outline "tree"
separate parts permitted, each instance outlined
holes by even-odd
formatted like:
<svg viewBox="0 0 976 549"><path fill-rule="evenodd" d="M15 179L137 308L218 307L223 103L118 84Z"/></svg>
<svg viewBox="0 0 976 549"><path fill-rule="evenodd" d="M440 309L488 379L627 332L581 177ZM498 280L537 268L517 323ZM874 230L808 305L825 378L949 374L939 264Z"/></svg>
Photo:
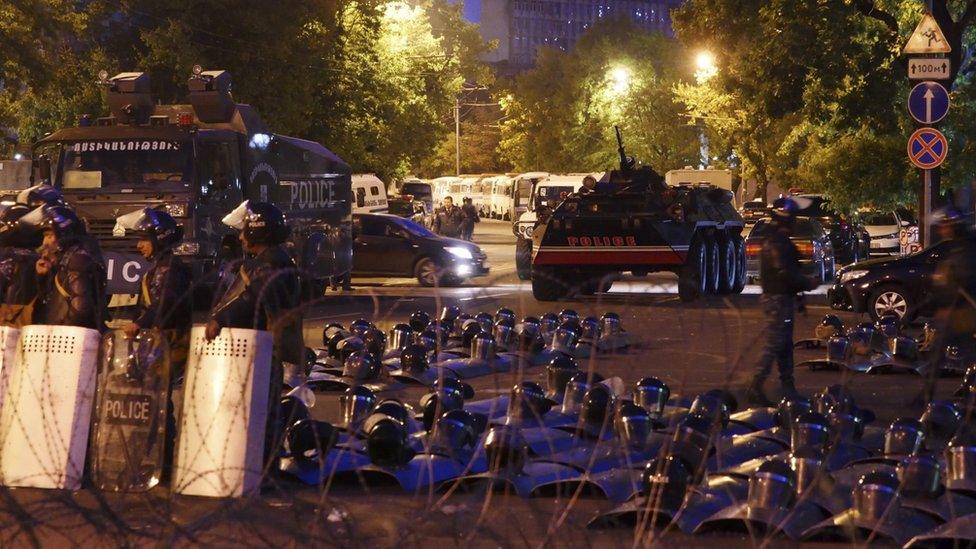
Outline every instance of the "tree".
<svg viewBox="0 0 976 549"><path fill-rule="evenodd" d="M691 78L690 60L685 50L662 35L646 33L627 20L607 20L594 25L580 40L572 53L551 49L540 49L535 68L518 77L506 91L510 96L505 108L506 119L502 124L501 154L519 170L588 171L611 168L618 161L613 126L620 125L627 139L628 152L662 172L698 162L698 141L695 128L689 125L685 107L676 102L672 89L674 83Z"/></svg>

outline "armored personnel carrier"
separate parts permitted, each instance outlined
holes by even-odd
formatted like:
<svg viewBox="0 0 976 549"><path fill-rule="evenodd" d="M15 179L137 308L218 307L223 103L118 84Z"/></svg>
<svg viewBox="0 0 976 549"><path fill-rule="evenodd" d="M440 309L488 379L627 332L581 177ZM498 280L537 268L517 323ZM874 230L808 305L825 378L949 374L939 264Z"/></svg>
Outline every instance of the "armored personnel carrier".
<svg viewBox="0 0 976 549"><path fill-rule="evenodd" d="M540 301L556 300L577 292L588 295L607 289L614 276L628 271L639 277L658 270L677 273L679 294L682 301L692 301L703 295L741 293L745 284L745 247L742 232L745 223L732 204L733 194L728 190L705 184L667 185L661 175L648 166L637 167L635 161L626 155L620 133L617 128L618 149L622 164L592 191L583 190L570 196L555 208L548 220L535 231L531 272L533 295Z"/></svg>

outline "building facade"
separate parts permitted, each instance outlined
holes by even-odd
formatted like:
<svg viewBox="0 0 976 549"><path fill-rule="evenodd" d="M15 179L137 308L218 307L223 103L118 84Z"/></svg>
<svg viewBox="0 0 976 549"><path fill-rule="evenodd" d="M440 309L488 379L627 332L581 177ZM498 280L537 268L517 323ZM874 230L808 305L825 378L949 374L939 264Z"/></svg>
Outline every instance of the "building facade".
<svg viewBox="0 0 976 549"><path fill-rule="evenodd" d="M486 40L496 40L499 47L488 56L487 61L497 63L507 63L516 69L533 66L538 48L551 47L567 51L573 48L580 36L599 19L614 17L628 17L638 26L649 31L659 31L672 36L670 10L681 5L681 0L593 0L587 1L573 0L481 0L481 33Z"/></svg>

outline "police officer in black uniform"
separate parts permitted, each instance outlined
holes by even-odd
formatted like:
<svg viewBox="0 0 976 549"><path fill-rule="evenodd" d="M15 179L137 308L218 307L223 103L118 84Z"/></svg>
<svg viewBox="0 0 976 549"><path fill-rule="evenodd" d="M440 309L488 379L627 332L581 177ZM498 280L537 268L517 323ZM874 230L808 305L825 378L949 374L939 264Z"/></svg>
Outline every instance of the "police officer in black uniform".
<svg viewBox="0 0 976 549"><path fill-rule="evenodd" d="M168 342L172 377L174 381L181 375L187 358L189 329L192 321L191 271L179 256L174 255L173 249L182 239L183 229L167 212L148 208L122 216L120 223L126 230L134 232L138 236L137 249L152 264L143 277L137 301L137 317L122 328L129 337L134 337L140 330L158 328L162 330Z"/></svg>
<svg viewBox="0 0 976 549"><path fill-rule="evenodd" d="M970 361L976 358L976 237L972 230L972 221L968 215L954 207L947 207L937 214L935 229L940 240L945 242L933 278L931 297L934 301L936 312L934 321L937 334L935 360L941 359L946 346L955 346L961 355ZM922 394L912 404L917 406L927 404L934 396L936 378L940 364L931 364L926 373Z"/></svg>
<svg viewBox="0 0 976 549"><path fill-rule="evenodd" d="M235 273L236 277L212 311L206 329L206 337L211 340L217 337L223 327L252 329L271 332L273 339L272 377L270 383L272 409L269 414L269 430L267 456L272 456L270 445L279 436L272 431L276 423L277 409L282 383L282 364L304 365L305 351L302 333L302 314L300 309L301 281L298 268L283 245L290 233L284 215L277 207L270 203L246 201L233 212L224 218L224 223L240 231L239 237L246 256Z"/></svg>
<svg viewBox="0 0 976 549"><path fill-rule="evenodd" d="M19 327L31 322L30 306L37 294L35 264L38 257L35 249L40 241L32 231L26 229L18 220L30 212L30 208L23 204L3 203L0 206L0 324Z"/></svg>
<svg viewBox="0 0 976 549"><path fill-rule="evenodd" d="M21 218L21 222L44 235L35 268L38 278L38 294L33 313L33 324L74 326L105 331L107 317L106 282L106 268L97 240L89 235L82 220L69 207L44 205L37 208Z"/></svg>
<svg viewBox="0 0 976 549"><path fill-rule="evenodd" d="M815 279L802 274L799 262L799 252L790 239L793 232L796 211L801 207L795 199L789 198L780 207L773 210L771 217L772 232L763 242L760 271L763 294L761 300L766 318L764 333L766 338L764 350L746 394L747 399L752 405L769 406L773 404L764 394L763 387L774 362L778 363L780 380L783 396L789 398L797 396L794 380L793 345L794 318L797 305L797 294L814 288L818 285Z"/></svg>

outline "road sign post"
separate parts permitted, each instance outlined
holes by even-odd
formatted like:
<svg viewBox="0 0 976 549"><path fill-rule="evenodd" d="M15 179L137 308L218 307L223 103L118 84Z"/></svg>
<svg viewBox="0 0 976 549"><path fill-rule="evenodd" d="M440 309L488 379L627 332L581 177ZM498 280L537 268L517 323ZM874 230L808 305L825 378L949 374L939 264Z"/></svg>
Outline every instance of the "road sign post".
<svg viewBox="0 0 976 549"><path fill-rule="evenodd" d="M949 81L952 77L951 61L942 56L951 53L952 49L945 35L930 11L919 22L904 48L903 53L907 55L923 55L928 57L908 59L908 80L925 80L913 86L909 98L909 111L913 119L922 126L909 137L907 150L909 159L919 170L920 177L919 202L919 240L925 248L933 243L931 228L932 214L940 193L941 166L948 152L948 144L944 135L932 126L942 120L948 112L950 104L948 91L935 80Z"/></svg>

